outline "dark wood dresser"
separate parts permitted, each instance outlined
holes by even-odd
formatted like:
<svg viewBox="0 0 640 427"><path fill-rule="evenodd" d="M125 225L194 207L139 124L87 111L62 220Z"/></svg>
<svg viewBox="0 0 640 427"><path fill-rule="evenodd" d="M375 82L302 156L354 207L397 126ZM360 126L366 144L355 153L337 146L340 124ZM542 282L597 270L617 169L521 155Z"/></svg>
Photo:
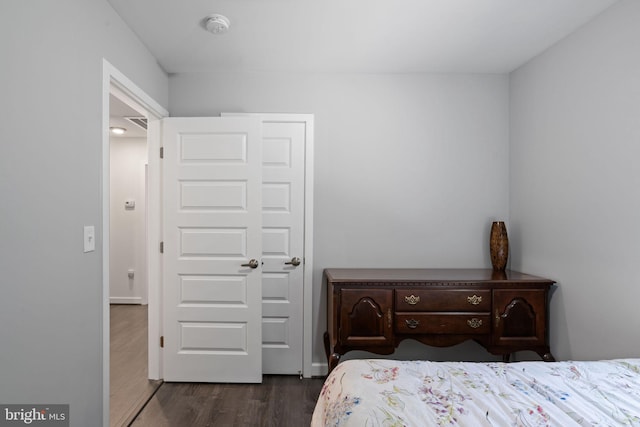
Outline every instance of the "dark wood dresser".
<svg viewBox="0 0 640 427"><path fill-rule="evenodd" d="M428 345L441 347L454 345L467 340L475 340L493 355L502 355L507 362L512 352L526 350L535 351L546 361L554 361L548 342L548 311L549 291L554 281L513 271L496 272L491 269L325 269L324 276L328 291L327 308L327 331L324 336L329 372L337 365L342 355L351 350L364 350L378 354L391 354L403 339L411 338Z"/></svg>

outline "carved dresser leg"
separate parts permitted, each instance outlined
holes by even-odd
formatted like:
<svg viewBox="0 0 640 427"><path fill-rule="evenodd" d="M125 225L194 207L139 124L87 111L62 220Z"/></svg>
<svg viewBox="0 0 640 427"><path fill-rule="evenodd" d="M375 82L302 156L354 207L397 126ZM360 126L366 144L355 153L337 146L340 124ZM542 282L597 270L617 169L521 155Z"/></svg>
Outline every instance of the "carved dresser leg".
<svg viewBox="0 0 640 427"><path fill-rule="evenodd" d="M323 336L324 340L325 353L327 358L327 360L329 360L330 352L330 341L328 332L325 332Z"/></svg>
<svg viewBox="0 0 640 427"><path fill-rule="evenodd" d="M337 353L333 352L335 353L332 353L328 360L329 370L328 369L328 374L336 367L340 360L341 355Z"/></svg>

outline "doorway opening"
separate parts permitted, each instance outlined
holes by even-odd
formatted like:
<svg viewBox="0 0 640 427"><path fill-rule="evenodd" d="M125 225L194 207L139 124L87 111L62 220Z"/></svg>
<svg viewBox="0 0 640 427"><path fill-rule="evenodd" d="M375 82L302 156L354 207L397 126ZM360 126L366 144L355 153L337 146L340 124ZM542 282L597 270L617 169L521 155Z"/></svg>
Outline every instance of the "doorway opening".
<svg viewBox="0 0 640 427"><path fill-rule="evenodd" d="M128 425L160 385L161 380L148 380L148 328L147 225L146 209L148 153L146 112L134 109L110 93L109 109L110 123L110 219L109 262L110 342L110 426Z"/></svg>
<svg viewBox="0 0 640 427"><path fill-rule="evenodd" d="M159 160L150 154L158 152L158 125L160 118L168 116L168 112L104 59L103 62L103 84L102 203L103 339L103 425L118 425L135 416L148 398L149 389L160 384L160 376L160 349L153 337L160 337L160 310L158 293L161 285L158 266L159 262L157 254L150 250L159 240ZM130 131L120 140L111 137L110 128L125 127ZM146 347L148 358L131 360L131 350L140 354L140 346ZM130 378L122 379L130 374L131 370L136 371L136 377L144 387L131 387ZM119 233L138 235L131 241L117 237ZM111 374L113 365L117 365L121 378L116 380ZM123 120L124 115L132 119L125 124L111 120ZM120 185L117 180L132 180L131 185ZM112 307L120 309L112 320ZM126 349L134 343L138 350ZM115 409L114 416L110 416L110 409ZM145 121L148 129L142 128Z"/></svg>

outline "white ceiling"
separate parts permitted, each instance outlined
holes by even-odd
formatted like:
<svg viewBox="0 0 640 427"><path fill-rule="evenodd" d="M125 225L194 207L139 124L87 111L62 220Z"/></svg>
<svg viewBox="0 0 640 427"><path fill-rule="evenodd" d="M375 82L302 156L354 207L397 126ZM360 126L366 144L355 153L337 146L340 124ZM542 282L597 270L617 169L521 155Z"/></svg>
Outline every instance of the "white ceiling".
<svg viewBox="0 0 640 427"><path fill-rule="evenodd" d="M383 73L436 72L477 73L501 73L510 72L558 41L618 0L181 0L107 0L138 36L168 73L223 71L348 72ZM214 13L223 14L231 20L231 28L227 34L214 36L203 29L203 18Z"/></svg>

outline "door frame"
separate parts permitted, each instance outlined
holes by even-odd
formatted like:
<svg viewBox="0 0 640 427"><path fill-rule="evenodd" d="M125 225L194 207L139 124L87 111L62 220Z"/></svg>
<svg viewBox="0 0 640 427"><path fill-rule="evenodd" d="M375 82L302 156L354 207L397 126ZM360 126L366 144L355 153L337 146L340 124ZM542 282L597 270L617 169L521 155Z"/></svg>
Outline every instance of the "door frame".
<svg viewBox="0 0 640 427"><path fill-rule="evenodd" d="M109 99L112 94L136 110L145 111L148 120L147 137L148 161L148 196L147 213L148 281L149 355L148 359L149 379L160 379L160 348L156 341L150 338L160 336L159 321L161 317L160 296L161 276L159 252L150 249L159 246L161 226L160 208L161 182L159 153L160 139L160 119L169 116L169 112L105 59L103 57L102 102L102 184L101 190L102 218L102 334L102 373L103 391L102 425L109 426L110 392L110 317L109 286L110 210L110 170Z"/></svg>
<svg viewBox="0 0 640 427"><path fill-rule="evenodd" d="M314 167L314 114L296 113L236 113L222 112L221 117L259 117L262 122L285 123L301 123L305 124L304 181L304 228L303 265L304 269L303 280L303 354L302 373L303 377L308 378L322 374L314 371L312 362L313 352L313 234Z"/></svg>

